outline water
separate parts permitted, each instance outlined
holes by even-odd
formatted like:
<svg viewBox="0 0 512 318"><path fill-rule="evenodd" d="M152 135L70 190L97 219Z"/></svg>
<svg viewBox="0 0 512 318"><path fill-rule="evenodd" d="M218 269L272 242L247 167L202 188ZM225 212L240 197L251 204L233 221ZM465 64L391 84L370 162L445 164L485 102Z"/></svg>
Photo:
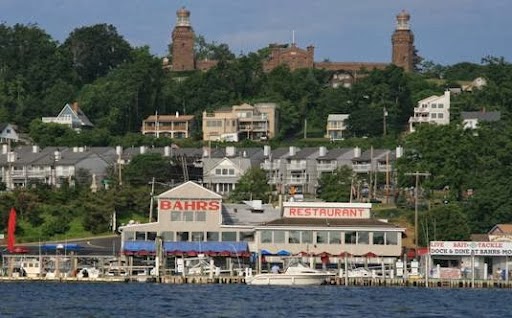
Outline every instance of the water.
<svg viewBox="0 0 512 318"><path fill-rule="evenodd" d="M1 282L0 287L0 317L182 317L435 317L508 317L512 315L512 291L493 289L451 289L395 288L323 286L313 287L281 287L234 285L176 285L141 283L80 283L36 282Z"/></svg>

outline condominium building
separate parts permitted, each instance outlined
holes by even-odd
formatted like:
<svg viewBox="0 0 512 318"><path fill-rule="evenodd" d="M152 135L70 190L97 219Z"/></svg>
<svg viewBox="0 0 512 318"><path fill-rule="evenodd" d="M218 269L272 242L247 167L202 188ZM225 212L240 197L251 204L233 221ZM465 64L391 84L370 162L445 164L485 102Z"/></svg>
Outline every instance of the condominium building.
<svg viewBox="0 0 512 318"><path fill-rule="evenodd" d="M141 130L143 135L152 135L156 137L166 136L175 139L190 138L193 125L194 116L190 115L180 115L177 111L176 115L160 115L156 114L148 117L143 121Z"/></svg>
<svg viewBox="0 0 512 318"><path fill-rule="evenodd" d="M275 137L277 130L277 105L273 103L262 103L251 105L245 103L240 105L235 105L230 108L225 108L217 110L213 112L203 112L203 140L218 141L237 141L245 139L256 140L265 140Z"/></svg>

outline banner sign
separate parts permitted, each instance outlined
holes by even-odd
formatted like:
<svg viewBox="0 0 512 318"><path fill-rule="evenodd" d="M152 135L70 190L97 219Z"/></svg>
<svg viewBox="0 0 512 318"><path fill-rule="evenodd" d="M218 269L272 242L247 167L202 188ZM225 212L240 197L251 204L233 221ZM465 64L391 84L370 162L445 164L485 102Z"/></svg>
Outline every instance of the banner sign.
<svg viewBox="0 0 512 318"><path fill-rule="evenodd" d="M283 216L287 218L306 218L339 219L366 219L370 218L370 214L371 204L361 203L346 203L324 202L285 202L283 205Z"/></svg>
<svg viewBox="0 0 512 318"><path fill-rule="evenodd" d="M430 255L469 256L473 255L476 256L512 256L512 242L485 242L463 241L432 241L430 244Z"/></svg>

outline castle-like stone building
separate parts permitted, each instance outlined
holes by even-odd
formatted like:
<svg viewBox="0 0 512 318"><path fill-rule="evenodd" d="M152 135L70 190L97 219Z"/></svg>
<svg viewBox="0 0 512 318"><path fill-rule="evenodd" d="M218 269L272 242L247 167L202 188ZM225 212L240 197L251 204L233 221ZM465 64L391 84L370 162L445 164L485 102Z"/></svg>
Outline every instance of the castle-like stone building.
<svg viewBox="0 0 512 318"><path fill-rule="evenodd" d="M381 63L363 62L314 62L314 46L311 45L304 49L299 48L294 42L290 45L286 44L272 44L269 46L270 54L267 59L263 64L264 71L268 72L281 65L288 65L291 70L306 68L311 68L324 69L332 71L338 71L349 72L355 79L358 72L362 70L383 69L390 64L385 62ZM164 59L164 66L178 72L182 71L203 70L207 70L217 64L217 61L211 60L196 60L194 54L194 32L190 22L190 12L184 8L177 10L177 22L172 34L172 42L171 46L172 60L170 64L168 59ZM415 52L414 43L414 37L409 24L410 16L407 12L403 11L396 16L396 27L391 39L392 45L392 59L391 63L402 68L407 72L413 71L414 67L414 56Z"/></svg>

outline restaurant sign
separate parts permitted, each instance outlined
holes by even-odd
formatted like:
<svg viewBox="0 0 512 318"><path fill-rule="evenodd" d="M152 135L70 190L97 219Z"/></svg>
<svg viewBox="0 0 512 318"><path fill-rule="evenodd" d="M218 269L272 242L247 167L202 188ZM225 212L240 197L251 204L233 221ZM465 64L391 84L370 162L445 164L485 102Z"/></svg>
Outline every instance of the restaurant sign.
<svg viewBox="0 0 512 318"><path fill-rule="evenodd" d="M432 241L430 244L430 255L469 256L512 256L512 242L485 242L463 241Z"/></svg>
<svg viewBox="0 0 512 318"><path fill-rule="evenodd" d="M306 218L339 219L366 219L370 218L370 214L371 204L361 203L346 203L324 202L284 202L283 207L284 211L282 216L289 218Z"/></svg>

